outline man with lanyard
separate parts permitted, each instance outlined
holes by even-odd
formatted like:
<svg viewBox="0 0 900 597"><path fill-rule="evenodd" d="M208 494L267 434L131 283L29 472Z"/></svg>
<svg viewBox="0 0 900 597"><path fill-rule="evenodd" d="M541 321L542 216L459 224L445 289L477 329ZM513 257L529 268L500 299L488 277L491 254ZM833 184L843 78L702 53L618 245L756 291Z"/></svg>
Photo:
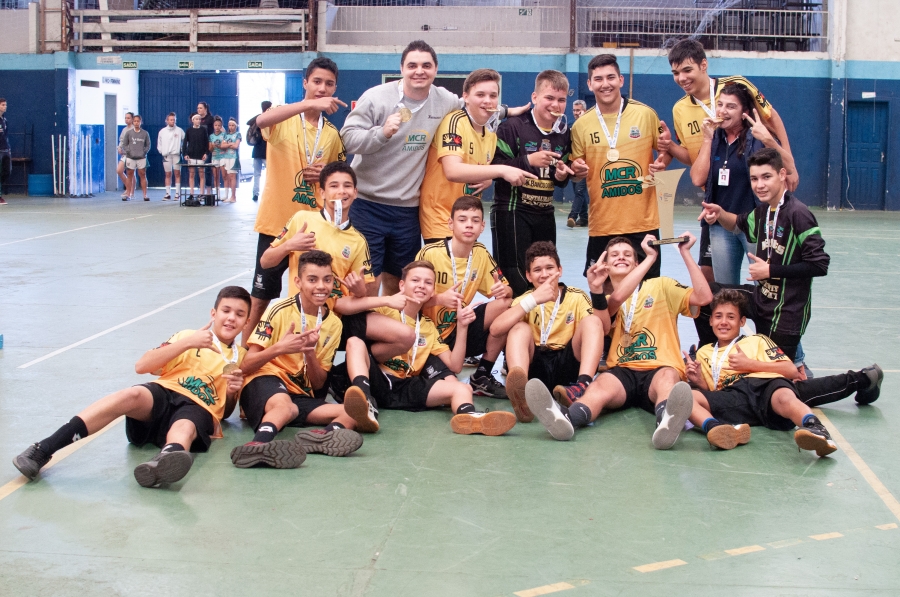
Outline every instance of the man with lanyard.
<svg viewBox="0 0 900 597"><path fill-rule="evenodd" d="M535 107L528 113L512 117L500 124L497 132L498 142L493 164L511 166L530 172L537 178L524 181L524 185L516 186L504 180L496 180L494 202L491 209L491 226L494 256L508 280L515 296L520 296L529 289L525 253L534 242L543 241L556 242L556 226L553 203L554 186L565 187L570 173L582 177L588 172L584 162L575 172L566 165L570 150L570 136L564 112L569 89L567 77L559 71L545 70L536 77L532 101Z"/></svg>
<svg viewBox="0 0 900 597"><path fill-rule="evenodd" d="M824 250L825 243L815 217L805 205L793 196L787 188L787 172L777 149L763 148L749 158L750 179L754 192L762 204L751 212L739 215L727 212L719 205L704 202L701 217L709 224L718 222L727 230L739 229L756 248L755 253L750 253L749 279L758 284L739 287L752 296L750 302L750 317L754 320L758 333L768 336L794 361L800 341L811 315L812 278L827 275L830 257ZM706 312L696 321L700 344L714 343L715 338L707 323L710 313Z"/></svg>
<svg viewBox="0 0 900 597"><path fill-rule="evenodd" d="M323 115L332 114L346 104L335 97L338 69L333 60L319 56L308 65L304 80L305 99L296 103L271 108L257 117L256 122L267 144L267 174L254 229L258 234L256 265L251 293L252 303L250 316L242 337L245 345L271 300L279 297L282 289L282 277L288 266L287 258L268 270L260 265L260 259L291 217L299 210L317 211L320 207L318 176L323 166L331 161L345 160L344 148L337 130Z"/></svg>
<svg viewBox="0 0 900 597"><path fill-rule="evenodd" d="M6 201L2 197L4 187L11 173L11 153L8 138L8 126L7 121L4 115L7 109L7 102L5 98L0 98L0 205L7 205Z"/></svg>
<svg viewBox="0 0 900 597"><path fill-rule="evenodd" d="M620 236L628 238L636 248L646 235L659 236L659 217L653 172L664 169L670 158L666 154L670 144L669 130L651 108L630 98L624 98L620 92L625 82L615 56L601 53L588 63L588 87L594 94L596 104L593 114L584 116L572 128L572 168L586 161L590 168L587 184L591 200L589 208L589 238L584 272L597 260L612 238ZM657 258L647 273L648 278L660 276L660 264ZM637 248L638 258L644 259L644 249ZM653 149L658 151L657 161L653 160Z"/></svg>

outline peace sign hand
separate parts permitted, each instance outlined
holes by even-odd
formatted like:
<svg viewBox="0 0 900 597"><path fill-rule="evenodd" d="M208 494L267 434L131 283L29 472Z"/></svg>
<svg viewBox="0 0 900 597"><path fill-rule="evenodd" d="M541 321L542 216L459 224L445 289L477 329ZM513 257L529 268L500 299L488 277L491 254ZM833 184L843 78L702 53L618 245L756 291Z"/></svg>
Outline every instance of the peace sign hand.
<svg viewBox="0 0 900 597"><path fill-rule="evenodd" d="M755 108L753 110L753 118L748 114L743 114L743 119L747 120L751 125L751 132L754 138L760 141L768 147L775 143L775 139L774 138Z"/></svg>

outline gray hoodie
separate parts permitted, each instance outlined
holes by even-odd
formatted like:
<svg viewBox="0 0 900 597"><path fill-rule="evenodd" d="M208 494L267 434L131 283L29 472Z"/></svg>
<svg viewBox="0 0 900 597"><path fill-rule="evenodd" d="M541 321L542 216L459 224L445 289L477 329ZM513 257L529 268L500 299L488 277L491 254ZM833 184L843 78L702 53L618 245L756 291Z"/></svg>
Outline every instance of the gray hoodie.
<svg viewBox="0 0 900 597"><path fill-rule="evenodd" d="M144 159L149 151L151 146L150 137L146 130L135 131L134 129L127 129L122 136L120 147L125 157L135 160Z"/></svg>
<svg viewBox="0 0 900 597"><path fill-rule="evenodd" d="M381 204L408 207L418 207L421 185L425 171L427 154L435 133L445 115L460 107L459 97L443 88L433 85L427 99L420 103L404 97L403 104L414 112L410 121L401 124L397 133L389 139L384 136L382 128L389 115L398 112L400 100L399 83L394 81L371 88L362 95L353 111L349 114L341 131L341 136L347 152L355 155L352 164L358 178L359 197Z"/></svg>

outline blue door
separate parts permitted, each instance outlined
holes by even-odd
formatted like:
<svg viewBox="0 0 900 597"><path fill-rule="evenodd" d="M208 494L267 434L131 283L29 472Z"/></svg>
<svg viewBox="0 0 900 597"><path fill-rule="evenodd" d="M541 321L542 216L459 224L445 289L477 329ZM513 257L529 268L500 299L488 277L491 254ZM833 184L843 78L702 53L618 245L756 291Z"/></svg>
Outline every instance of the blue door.
<svg viewBox="0 0 900 597"><path fill-rule="evenodd" d="M885 193L888 122L888 106L887 102L860 101L849 102L847 116L846 167L844 171L842 207L860 209L881 210L885 209Z"/></svg>

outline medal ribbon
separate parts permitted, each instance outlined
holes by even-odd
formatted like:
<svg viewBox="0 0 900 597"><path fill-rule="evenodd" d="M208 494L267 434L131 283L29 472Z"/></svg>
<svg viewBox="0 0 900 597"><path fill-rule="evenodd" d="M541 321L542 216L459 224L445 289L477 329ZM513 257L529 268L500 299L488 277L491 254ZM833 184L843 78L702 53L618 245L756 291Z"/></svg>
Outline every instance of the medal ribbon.
<svg viewBox="0 0 900 597"><path fill-rule="evenodd" d="M306 315L303 310L301 298L299 292L296 296L297 303L299 307L301 319L301 327L300 332L301 334L305 331L307 323ZM322 323L322 307L320 306L317 313L316 327L319 328ZM304 360L304 369L306 366L306 353L303 354Z"/></svg>
<svg viewBox="0 0 900 597"><path fill-rule="evenodd" d="M716 81L710 76L710 94L709 98L710 104L708 108L705 103L704 103L693 96L690 97L699 105L710 118L714 119L718 118L715 111L715 93Z"/></svg>
<svg viewBox="0 0 900 597"><path fill-rule="evenodd" d="M636 304L638 301L638 294L640 290L642 282L638 286L634 291L631 298L631 304L628 312L624 321L624 334L629 334L631 329L632 324L635 311Z"/></svg>
<svg viewBox="0 0 900 597"><path fill-rule="evenodd" d="M416 316L415 333L415 340L411 350L411 359L409 363L409 368L406 373L407 377L412 374L418 350L420 330L420 315L418 312ZM406 321L406 315L402 310L400 313L401 317L401 320L405 325Z"/></svg>
<svg viewBox="0 0 900 597"><path fill-rule="evenodd" d="M398 106L408 109L412 114L414 114L423 108L426 102L424 101L418 106L414 109L408 108L402 101L404 97L403 86L403 82L401 79L398 86L399 96ZM431 93L431 88L429 88L429 98Z"/></svg>
<svg viewBox="0 0 900 597"><path fill-rule="evenodd" d="M784 193L774 211L774 219L770 222L769 218L770 208L766 213L766 227L767 251L767 262L770 262L772 254L775 235L775 228L777 225L777 220L780 209L784 202Z"/></svg>
<svg viewBox="0 0 900 597"><path fill-rule="evenodd" d="M610 149L615 149L617 142L621 120L624 108L624 96L620 101L620 105L616 121L614 132L611 137L603 116L600 110L598 103L595 108L600 124L605 135Z"/></svg>
<svg viewBox="0 0 900 597"><path fill-rule="evenodd" d="M239 353L237 346L233 343L231 347L233 352L231 359L226 358L224 354L224 350L222 346L221 342L213 332L213 341L215 345L219 348L220 355L225 363L228 364L236 363L238 359Z"/></svg>
<svg viewBox="0 0 900 597"><path fill-rule="evenodd" d="M551 329L559 310L562 294L561 290L557 298L548 323L544 327L544 305L540 306L541 323L540 326L540 346L546 346L548 341Z"/></svg>
<svg viewBox="0 0 900 597"><path fill-rule="evenodd" d="M714 384L714 390L718 390L720 375L725 362L730 351L737 341L744 337L739 335L739 336L732 340L725 349L721 359L717 359L719 348L719 344L717 341L714 347L711 362L711 367Z"/></svg>
<svg viewBox="0 0 900 597"><path fill-rule="evenodd" d="M474 251L470 251L467 260L465 275L460 288L459 293L463 294L468 283L471 272L473 256ZM451 240L448 239L447 244L447 248L449 253L452 269L453 283L454 287L458 283L457 274L456 259L452 251Z"/></svg>
<svg viewBox="0 0 900 597"><path fill-rule="evenodd" d="M324 218L338 228L345 231L350 225L349 219L347 222L342 222L343 218L342 207L342 200L333 201L334 213L334 220L324 208L321 212Z"/></svg>
<svg viewBox="0 0 900 597"><path fill-rule="evenodd" d="M304 145L304 149L308 167L312 164L319 147L320 137L324 123L324 116L320 113L317 125L317 129L312 154L310 153L308 143L306 132L306 122L304 114L302 112L300 115L303 126L303 131L302 133Z"/></svg>

